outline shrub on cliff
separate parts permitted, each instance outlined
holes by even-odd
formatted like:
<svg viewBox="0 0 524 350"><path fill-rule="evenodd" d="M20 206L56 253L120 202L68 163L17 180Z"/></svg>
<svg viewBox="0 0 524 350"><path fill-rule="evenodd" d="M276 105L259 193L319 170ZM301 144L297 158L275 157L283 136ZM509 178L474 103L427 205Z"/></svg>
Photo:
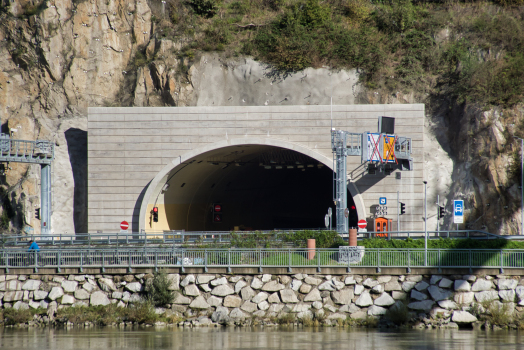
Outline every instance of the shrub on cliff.
<svg viewBox="0 0 524 350"><path fill-rule="evenodd" d="M156 306L163 306L172 303L175 297L174 291L169 290L171 283L165 271L161 270L155 273L153 278L147 280L146 282L145 289L146 299Z"/></svg>

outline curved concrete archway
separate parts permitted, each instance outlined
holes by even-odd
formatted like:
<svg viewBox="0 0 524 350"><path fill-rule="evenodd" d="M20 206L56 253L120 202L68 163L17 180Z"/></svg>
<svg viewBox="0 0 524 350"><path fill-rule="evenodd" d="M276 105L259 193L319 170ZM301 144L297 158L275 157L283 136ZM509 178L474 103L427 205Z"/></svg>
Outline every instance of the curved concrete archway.
<svg viewBox="0 0 524 350"><path fill-rule="evenodd" d="M148 207L156 204L161 194L166 192L166 185L173 176L190 164L194 162L195 158L210 152L227 148L238 146L242 147L259 146L273 147L293 151L313 159L323 164L328 168L332 170L332 159L329 158L311 149L288 141L270 138L244 137L242 138L235 138L212 143L185 153L169 162L154 178L149 184L140 204L139 229L147 231L151 229L147 227ZM348 190L353 198L359 218L366 218L367 214L365 208L363 199L356 186L353 182L348 182Z"/></svg>

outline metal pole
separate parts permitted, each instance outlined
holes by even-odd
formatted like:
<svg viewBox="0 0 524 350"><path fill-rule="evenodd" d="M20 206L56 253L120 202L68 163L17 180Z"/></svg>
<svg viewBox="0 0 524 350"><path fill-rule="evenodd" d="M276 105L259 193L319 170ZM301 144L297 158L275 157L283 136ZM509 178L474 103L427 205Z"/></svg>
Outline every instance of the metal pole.
<svg viewBox="0 0 524 350"><path fill-rule="evenodd" d="M520 235L524 235L524 139L521 139L521 231Z"/></svg>
<svg viewBox="0 0 524 350"><path fill-rule="evenodd" d="M439 201L439 195L437 195L437 234L440 238L439 229L439 224L440 220L439 213L440 208Z"/></svg>
<svg viewBox="0 0 524 350"><path fill-rule="evenodd" d="M51 164L41 164L41 207L40 212L41 218L41 234L44 235L50 234L51 218Z"/></svg>
<svg viewBox="0 0 524 350"><path fill-rule="evenodd" d="M399 235L400 229L400 224L399 220L400 216L399 210L400 212L399 192L398 190L397 193L397 236Z"/></svg>
<svg viewBox="0 0 524 350"><path fill-rule="evenodd" d="M427 266L427 237L428 239L427 232L427 181L423 181L424 185L424 226L425 234L424 239L425 247L424 262L424 266Z"/></svg>

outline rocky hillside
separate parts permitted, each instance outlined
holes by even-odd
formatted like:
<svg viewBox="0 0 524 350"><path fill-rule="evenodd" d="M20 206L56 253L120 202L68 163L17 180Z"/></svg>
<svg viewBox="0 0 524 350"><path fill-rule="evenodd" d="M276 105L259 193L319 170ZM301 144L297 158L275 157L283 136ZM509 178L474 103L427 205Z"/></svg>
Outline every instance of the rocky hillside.
<svg viewBox="0 0 524 350"><path fill-rule="evenodd" d="M56 160L53 167L53 222L55 232L85 232L87 228L86 206L87 106L181 106L206 105L328 104L332 93L334 104L425 102L428 111L426 157L431 204L439 194L442 201L465 198L469 226L505 234L516 234L520 223L520 146L514 138L523 136L523 85L524 72L522 54L522 7L488 3L437 5L401 0L382 5L362 0L299 1L291 0L192 0L188 1L58 0L41 2L37 0L0 1L0 114L3 131L18 139L52 139L56 144ZM40 223L34 217L34 208L39 207L39 167L10 163L3 171L1 191L2 213L0 224L2 230L38 232ZM257 84L271 84L271 93L260 93ZM502 28L496 24L501 22L509 24ZM443 227L452 226L447 219Z"/></svg>

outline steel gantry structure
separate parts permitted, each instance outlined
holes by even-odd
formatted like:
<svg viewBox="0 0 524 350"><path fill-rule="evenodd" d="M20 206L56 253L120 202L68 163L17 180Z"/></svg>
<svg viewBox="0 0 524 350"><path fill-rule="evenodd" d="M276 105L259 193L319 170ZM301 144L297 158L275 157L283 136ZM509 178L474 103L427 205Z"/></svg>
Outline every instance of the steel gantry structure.
<svg viewBox="0 0 524 350"><path fill-rule="evenodd" d="M54 143L46 140L37 140L35 141L11 139L8 134L0 133L0 162L7 163L12 162L36 164L40 164L41 168L41 195L40 199L41 203L40 211L41 229L41 234L50 234L51 222L51 164L54 159Z"/></svg>
<svg viewBox="0 0 524 350"><path fill-rule="evenodd" d="M347 156L361 156L361 163L368 163L368 170L382 169L388 176L394 169L405 170L413 170L413 160L411 156L412 150L412 142L411 138L397 136L394 132L394 118L384 117L379 117L379 131L375 133L370 132L354 133L342 130L331 129L331 143L332 147L334 168L333 181L333 199L336 206L336 229L339 234L348 233L348 219L344 212L347 210Z"/></svg>

